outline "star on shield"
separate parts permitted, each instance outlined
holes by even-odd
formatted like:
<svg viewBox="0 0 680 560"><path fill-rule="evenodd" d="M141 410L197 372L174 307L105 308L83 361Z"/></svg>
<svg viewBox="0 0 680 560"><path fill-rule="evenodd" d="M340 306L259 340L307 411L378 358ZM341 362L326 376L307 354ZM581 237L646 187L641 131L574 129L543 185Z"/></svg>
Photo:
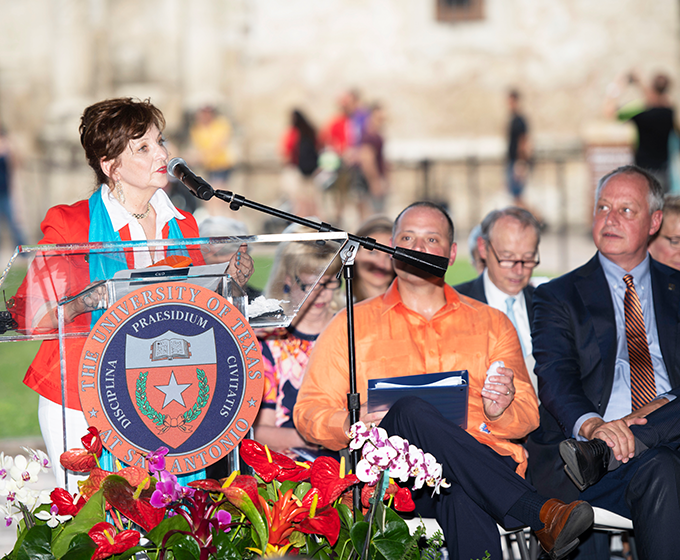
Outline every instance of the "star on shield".
<svg viewBox="0 0 680 560"><path fill-rule="evenodd" d="M172 402L175 401L185 408L184 400L181 394L191 386L191 383L185 384L178 384L175 377L174 371L172 371L168 385L156 385L155 387L166 395L162 407L163 409Z"/></svg>

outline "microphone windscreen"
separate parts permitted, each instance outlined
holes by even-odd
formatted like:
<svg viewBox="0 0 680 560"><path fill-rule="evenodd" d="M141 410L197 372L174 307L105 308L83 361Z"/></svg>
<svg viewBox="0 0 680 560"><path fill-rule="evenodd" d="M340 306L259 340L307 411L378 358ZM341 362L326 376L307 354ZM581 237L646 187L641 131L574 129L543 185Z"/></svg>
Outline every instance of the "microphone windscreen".
<svg viewBox="0 0 680 560"><path fill-rule="evenodd" d="M186 167L186 161L181 158L177 157L171 159L167 166L167 171L174 179L179 179L175 173L175 169L177 165L182 165Z"/></svg>

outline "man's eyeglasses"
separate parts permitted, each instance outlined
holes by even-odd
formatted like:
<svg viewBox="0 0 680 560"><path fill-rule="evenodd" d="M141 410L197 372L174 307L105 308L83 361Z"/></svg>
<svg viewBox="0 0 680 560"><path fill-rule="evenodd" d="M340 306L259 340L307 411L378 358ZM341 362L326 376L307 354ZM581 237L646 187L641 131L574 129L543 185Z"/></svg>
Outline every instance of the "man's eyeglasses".
<svg viewBox="0 0 680 560"><path fill-rule="evenodd" d="M514 267L520 262L523 268L534 269L540 262L539 254L537 249L535 260L522 260L500 259L497 254L497 253L489 241L488 245L493 253L500 267L506 269L510 269Z"/></svg>
<svg viewBox="0 0 680 560"><path fill-rule="evenodd" d="M323 289L336 290L341 287L341 279L332 278L323 282L319 282L315 287L313 283L303 283L297 275L295 277L296 282L302 291L306 293L314 286L314 289L319 291Z"/></svg>

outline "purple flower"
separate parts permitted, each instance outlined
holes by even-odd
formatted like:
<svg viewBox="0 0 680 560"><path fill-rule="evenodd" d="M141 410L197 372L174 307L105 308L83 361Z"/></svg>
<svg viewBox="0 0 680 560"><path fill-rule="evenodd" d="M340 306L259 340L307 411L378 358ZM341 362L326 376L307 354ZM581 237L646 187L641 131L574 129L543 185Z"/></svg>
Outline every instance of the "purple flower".
<svg viewBox="0 0 680 560"><path fill-rule="evenodd" d="M146 455L146 458L149 464L149 471L153 474L157 473L161 471L165 470L165 456L170 450L166 447L161 447L157 449L157 450Z"/></svg>
<svg viewBox="0 0 680 560"><path fill-rule="evenodd" d="M211 521L211 522L215 528L219 531L229 532L231 527L229 527L232 518L230 513L225 510L219 509Z"/></svg>
<svg viewBox="0 0 680 560"><path fill-rule="evenodd" d="M157 508L164 508L171 503L176 501L180 498L180 494L177 488L183 488L178 485L176 481L169 480L164 482L157 482L155 489L150 499L150 504Z"/></svg>

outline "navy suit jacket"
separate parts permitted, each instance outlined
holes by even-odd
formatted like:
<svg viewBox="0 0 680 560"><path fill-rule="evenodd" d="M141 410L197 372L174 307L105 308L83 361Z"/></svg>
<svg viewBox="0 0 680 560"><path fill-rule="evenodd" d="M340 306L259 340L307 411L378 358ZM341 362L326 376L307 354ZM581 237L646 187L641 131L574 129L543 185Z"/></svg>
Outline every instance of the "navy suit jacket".
<svg viewBox="0 0 680 560"><path fill-rule="evenodd" d="M539 492L571 501L579 492L566 476L558 450L559 441L572 437L573 426L581 416L590 412L604 415L612 391L617 347L614 306L608 284L597 255L581 267L536 289L533 300L534 316L532 327L532 339L541 404L539 428L530 435L527 443L530 477ZM680 272L652 260L650 264L652 291L660 346L672 388L680 388L680 361L678 357L680 342Z"/></svg>
<svg viewBox="0 0 680 560"><path fill-rule="evenodd" d="M460 293L483 303L488 304L484 288L483 275L480 275L471 281L454 286L454 289ZM533 318L533 295L535 288L529 285L523 289L530 326L532 324Z"/></svg>

